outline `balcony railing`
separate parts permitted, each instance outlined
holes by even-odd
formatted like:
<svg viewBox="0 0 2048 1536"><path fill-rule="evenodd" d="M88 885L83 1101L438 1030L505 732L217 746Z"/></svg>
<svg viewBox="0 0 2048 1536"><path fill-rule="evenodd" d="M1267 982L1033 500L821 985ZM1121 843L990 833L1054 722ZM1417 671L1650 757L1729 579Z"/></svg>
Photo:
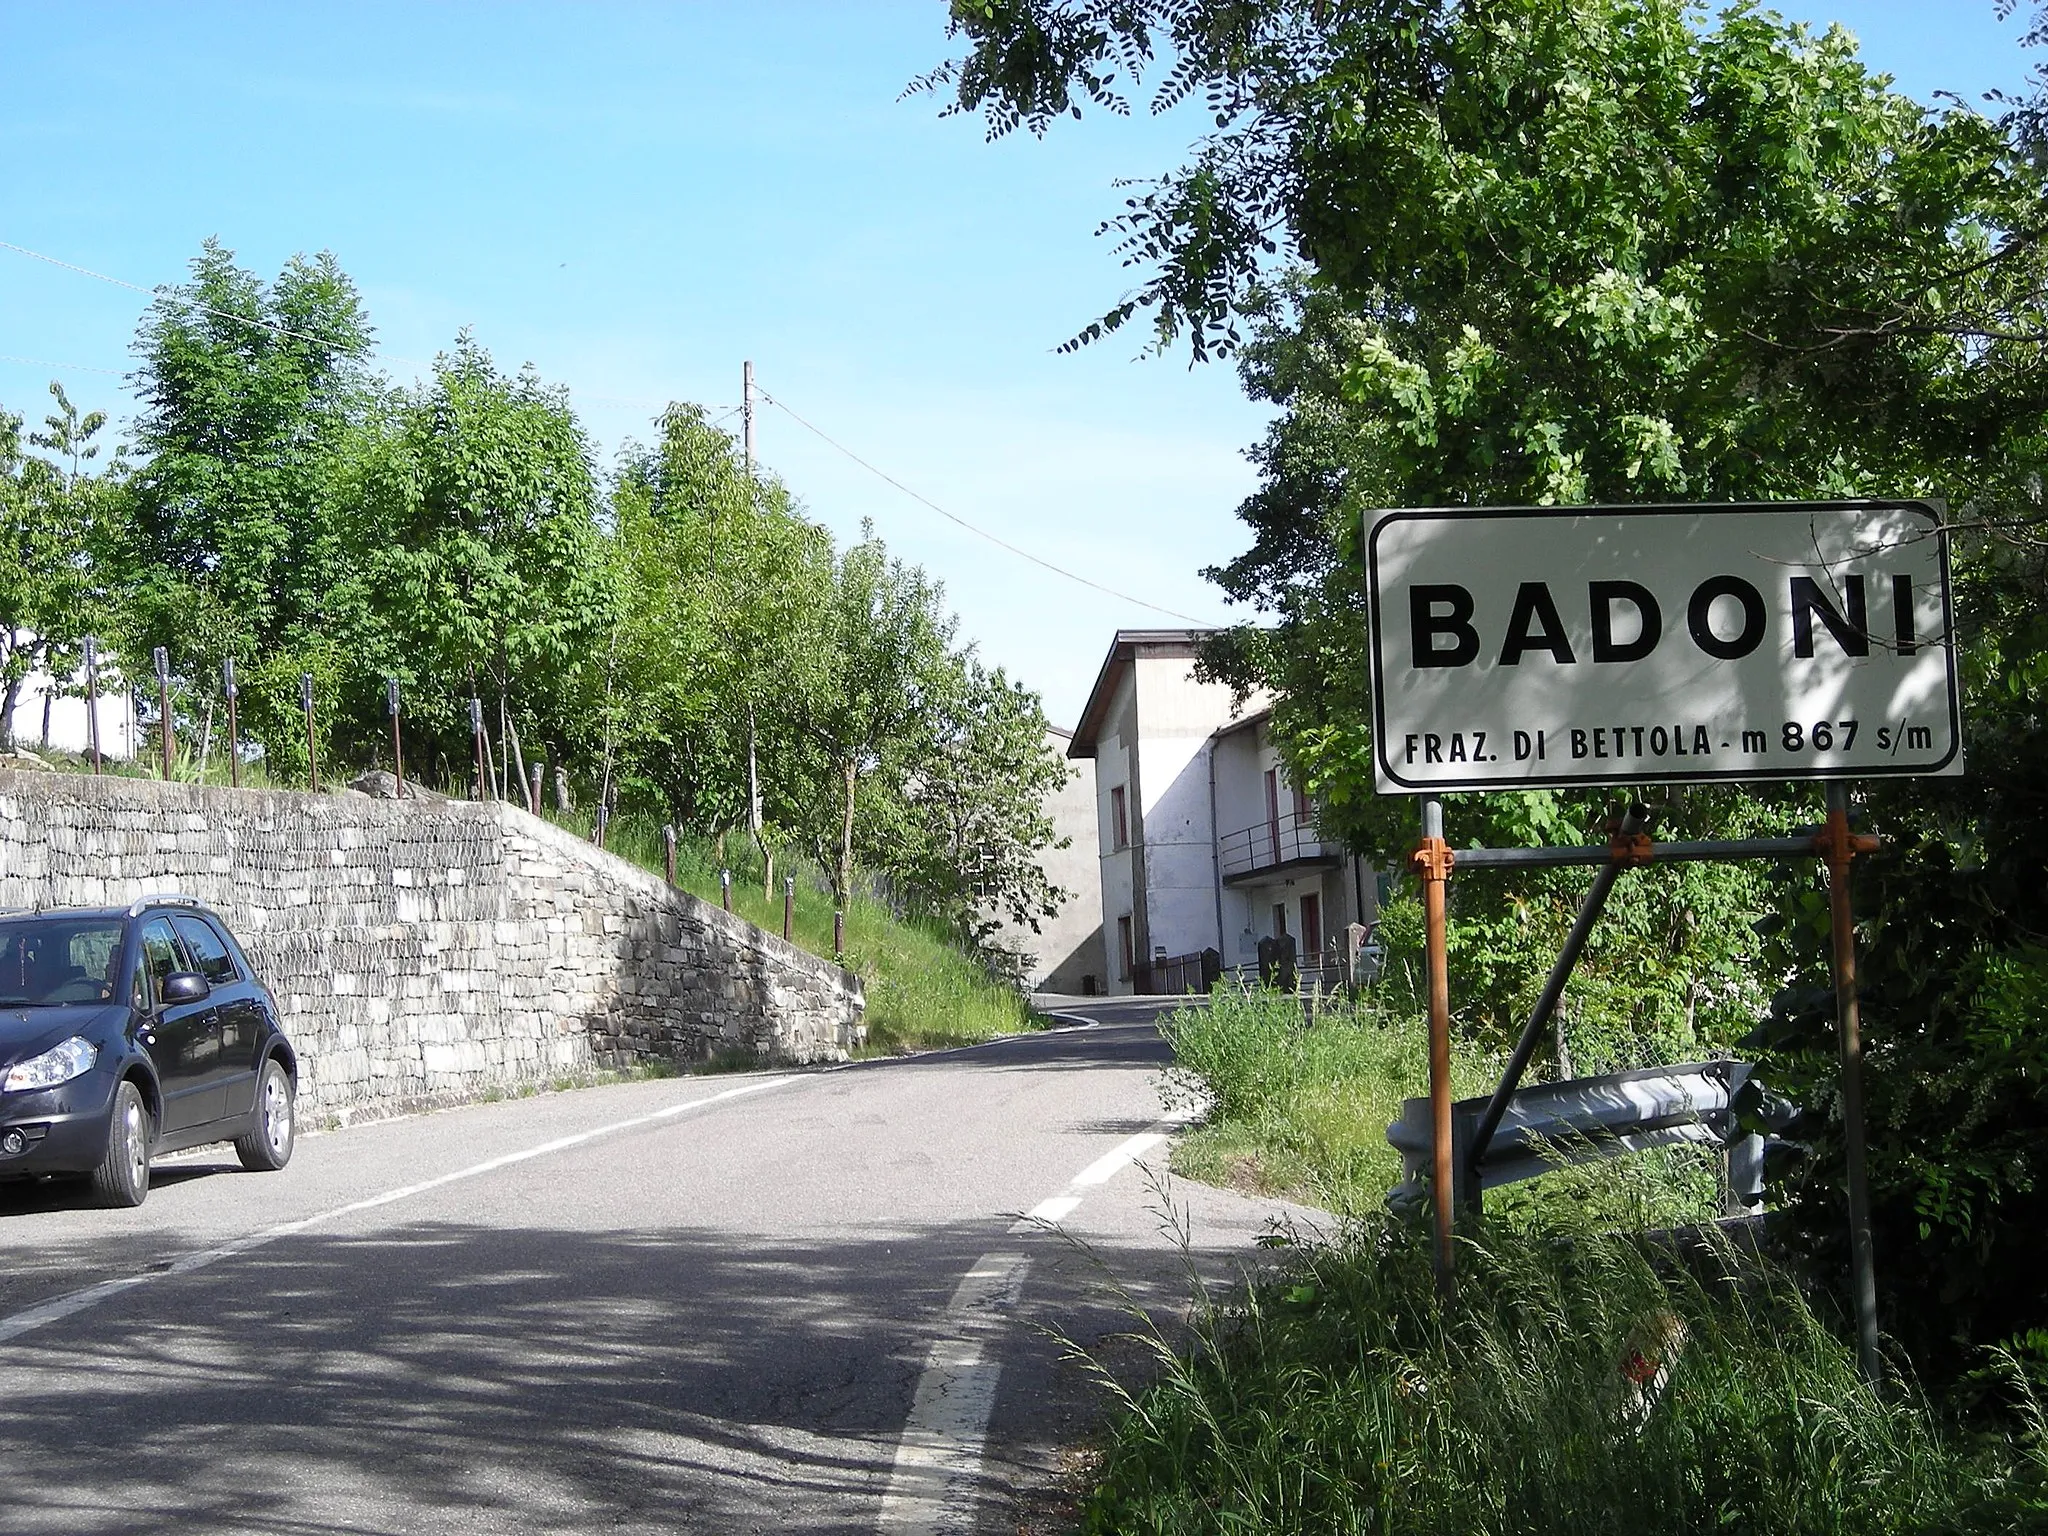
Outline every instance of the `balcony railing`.
<svg viewBox="0 0 2048 1536"><path fill-rule="evenodd" d="M1342 855L1338 844L1322 841L1310 819L1296 815L1291 809L1246 828L1229 833L1218 839L1221 869L1225 880L1283 865L1311 862L1337 863Z"/></svg>

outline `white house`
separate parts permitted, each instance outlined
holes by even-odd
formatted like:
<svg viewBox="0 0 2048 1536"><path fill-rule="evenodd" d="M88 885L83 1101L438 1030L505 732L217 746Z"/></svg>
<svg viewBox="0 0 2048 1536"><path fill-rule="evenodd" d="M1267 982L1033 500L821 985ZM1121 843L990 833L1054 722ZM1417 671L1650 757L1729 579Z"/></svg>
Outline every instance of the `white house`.
<svg viewBox="0 0 2048 1536"><path fill-rule="evenodd" d="M1004 920L996 935L999 942L1023 957L1023 979L1031 991L1081 994L1094 982L1099 991L1102 950L1094 763L1084 760L1074 764L1066 782L1047 796L1044 808L1053 823L1056 838L1066 845L1045 849L1038 860L1050 883L1068 894L1055 917L1041 920L1036 930ZM1051 726L1047 742L1050 749L1065 756L1073 733Z"/></svg>
<svg viewBox="0 0 2048 1536"><path fill-rule="evenodd" d="M1292 937L1304 967L1337 959L1346 925L1375 920L1377 889L1371 867L1318 836L1309 804L1288 780L1269 733L1270 699L1257 694L1237 705L1228 686L1196 678L1193 667L1205 630L1125 630L1117 633L1068 748L1069 757L1094 761L1099 842L1104 991L1179 990L1203 951L1214 948L1225 968L1256 966L1259 939L1284 933Z"/></svg>
<svg viewBox="0 0 2048 1536"><path fill-rule="evenodd" d="M97 721L100 752L107 758L127 759L135 756L138 731L126 683L114 668L103 663L99 669L96 700L89 719L84 667L65 683L59 684L46 671L36 670L23 679L8 723L14 744L34 750L50 749L83 754L90 749L92 722Z"/></svg>

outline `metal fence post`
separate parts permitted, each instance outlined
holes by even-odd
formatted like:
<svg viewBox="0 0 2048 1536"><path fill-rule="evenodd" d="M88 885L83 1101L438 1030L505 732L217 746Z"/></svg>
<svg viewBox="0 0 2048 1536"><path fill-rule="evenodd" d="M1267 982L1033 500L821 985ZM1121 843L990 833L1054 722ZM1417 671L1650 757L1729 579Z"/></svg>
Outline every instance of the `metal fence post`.
<svg viewBox="0 0 2048 1536"><path fill-rule="evenodd" d="M394 754L394 775L396 786L396 797L402 800L405 796L405 785L401 731L401 699L399 682L394 676L387 679L387 706L390 719Z"/></svg>
<svg viewBox="0 0 2048 1536"><path fill-rule="evenodd" d="M732 883L730 869L720 869L721 902L723 909L729 913L732 909L731 887Z"/></svg>
<svg viewBox="0 0 2048 1536"><path fill-rule="evenodd" d="M311 672L302 672L300 681L302 709L305 719L309 759L309 781L310 791L317 794L319 790L314 704L313 678Z"/></svg>
<svg viewBox="0 0 2048 1536"><path fill-rule="evenodd" d="M232 656L223 656L222 674L228 724L227 741L231 787L239 789L238 688Z"/></svg>
<svg viewBox="0 0 2048 1536"><path fill-rule="evenodd" d="M168 691L169 683L168 657L166 647L158 646L153 649L153 661L159 688L161 763L161 777L168 782L172 777L173 749L173 729Z"/></svg>
<svg viewBox="0 0 2048 1536"><path fill-rule="evenodd" d="M89 749L93 775L97 776L101 771L101 756L97 702L97 639L91 635L83 638L83 657L87 691L88 714L87 718Z"/></svg>
<svg viewBox="0 0 2048 1536"><path fill-rule="evenodd" d="M795 878L785 876L784 893L782 935L785 941L793 941L794 893Z"/></svg>
<svg viewBox="0 0 2048 1536"><path fill-rule="evenodd" d="M472 742L475 765L477 799L484 798L487 785L483 740L483 718L480 698L473 695L469 703L469 711L472 728Z"/></svg>

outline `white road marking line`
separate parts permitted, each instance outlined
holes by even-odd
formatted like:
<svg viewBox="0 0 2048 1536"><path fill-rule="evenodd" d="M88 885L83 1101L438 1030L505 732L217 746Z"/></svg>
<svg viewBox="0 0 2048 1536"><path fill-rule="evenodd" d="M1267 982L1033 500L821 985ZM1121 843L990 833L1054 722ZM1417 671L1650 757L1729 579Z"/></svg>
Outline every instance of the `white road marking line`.
<svg viewBox="0 0 2048 1536"><path fill-rule="evenodd" d="M947 1306L942 1323L950 1333L932 1345L917 1385L910 1415L900 1440L877 1522L882 1530L926 1535L960 1525L980 1475L983 1446L995 1404L1001 1366L985 1346L1016 1299L1027 1261L1022 1253L1000 1252L986 1255L965 1275Z"/></svg>
<svg viewBox="0 0 2048 1536"><path fill-rule="evenodd" d="M982 1461L1001 1376L1001 1362L991 1354L1006 1309L1013 1305L1028 1261L1023 1254L1002 1252L984 1256L965 1274L940 1321L946 1333L930 1348L897 1450L878 1520L879 1530L927 1536L972 1527L975 1501L982 1492ZM1169 1138L1158 1130L1133 1135L1069 1179L1069 1190L1099 1186ZM1012 1235L1026 1235L1063 1220L1082 1204L1081 1194L1066 1193L1043 1200L1010 1228Z"/></svg>
<svg viewBox="0 0 2048 1536"><path fill-rule="evenodd" d="M1125 1166L1168 1139L1164 1132L1151 1131L1134 1135L1080 1172L1070 1181L1073 1187L1095 1186L1105 1183Z"/></svg>
<svg viewBox="0 0 2048 1536"><path fill-rule="evenodd" d="M1063 1195L1049 1198L1027 1212L1024 1220L1031 1222L1056 1223L1072 1213L1081 1203L1081 1196Z"/></svg>
<svg viewBox="0 0 2048 1536"><path fill-rule="evenodd" d="M686 1101L480 1162L465 1168L348 1203L183 1256L161 1270L103 1282L0 1318L0 1343L6 1343L139 1286L164 1277L187 1274L269 1243L358 1212L375 1209L453 1184L729 1100L801 1080L786 1075L732 1088L704 1098Z"/></svg>

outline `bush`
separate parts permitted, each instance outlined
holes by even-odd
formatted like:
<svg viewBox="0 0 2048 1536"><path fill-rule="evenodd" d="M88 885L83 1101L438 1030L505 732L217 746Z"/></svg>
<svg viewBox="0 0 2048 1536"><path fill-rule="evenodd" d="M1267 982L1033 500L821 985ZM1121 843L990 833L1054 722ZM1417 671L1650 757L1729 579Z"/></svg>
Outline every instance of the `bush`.
<svg viewBox="0 0 2048 1536"><path fill-rule="evenodd" d="M2008 1532L2048 1523L2048 1476L2035 1417L2032 1443L1963 1446L1944 1436L1920 1399L1904 1388L1877 1394L1859 1380L1852 1355L1779 1271L1718 1244L1686 1264L1630 1238L1582 1234L1566 1240L1493 1230L1462 1246L1455 1304L1438 1303L1424 1232L1381 1216L1349 1226L1336 1242L1301 1244L1229 1307L1200 1306L1185 1353L1148 1334L1163 1377L1130 1404L1108 1444L1085 1528L1102 1533L1342 1532L1626 1536L1728 1531L1845 1536L1924 1532Z"/></svg>

